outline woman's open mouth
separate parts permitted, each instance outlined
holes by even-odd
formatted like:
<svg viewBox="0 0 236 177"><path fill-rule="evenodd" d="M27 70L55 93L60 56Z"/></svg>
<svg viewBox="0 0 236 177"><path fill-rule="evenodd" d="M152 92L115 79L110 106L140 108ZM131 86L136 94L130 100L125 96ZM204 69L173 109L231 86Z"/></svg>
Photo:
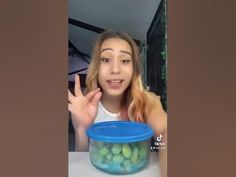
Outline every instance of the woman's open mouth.
<svg viewBox="0 0 236 177"><path fill-rule="evenodd" d="M107 80L108 86L113 89L117 89L121 88L123 80L121 79L109 79L111 80Z"/></svg>

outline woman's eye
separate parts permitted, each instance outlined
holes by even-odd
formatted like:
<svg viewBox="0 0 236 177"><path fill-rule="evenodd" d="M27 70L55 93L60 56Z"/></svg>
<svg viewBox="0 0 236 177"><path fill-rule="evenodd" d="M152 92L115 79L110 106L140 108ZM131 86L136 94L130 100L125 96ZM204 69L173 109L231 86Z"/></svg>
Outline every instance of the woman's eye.
<svg viewBox="0 0 236 177"><path fill-rule="evenodd" d="M127 64L131 62L131 60L129 59L125 59L121 61L123 62L121 63Z"/></svg>
<svg viewBox="0 0 236 177"><path fill-rule="evenodd" d="M101 61L105 63L106 63L110 62L110 58L101 58Z"/></svg>

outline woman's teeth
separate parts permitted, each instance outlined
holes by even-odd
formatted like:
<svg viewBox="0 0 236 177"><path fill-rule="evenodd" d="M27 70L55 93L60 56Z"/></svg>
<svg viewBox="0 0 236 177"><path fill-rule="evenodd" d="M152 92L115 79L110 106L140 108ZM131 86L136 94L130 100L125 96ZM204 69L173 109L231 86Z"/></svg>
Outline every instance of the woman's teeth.
<svg viewBox="0 0 236 177"><path fill-rule="evenodd" d="M119 80L115 81L108 81L111 83L120 83L121 81L122 80Z"/></svg>
<svg viewBox="0 0 236 177"><path fill-rule="evenodd" d="M109 87L114 88L112 89L117 89L121 88L121 84L123 80L108 80Z"/></svg>

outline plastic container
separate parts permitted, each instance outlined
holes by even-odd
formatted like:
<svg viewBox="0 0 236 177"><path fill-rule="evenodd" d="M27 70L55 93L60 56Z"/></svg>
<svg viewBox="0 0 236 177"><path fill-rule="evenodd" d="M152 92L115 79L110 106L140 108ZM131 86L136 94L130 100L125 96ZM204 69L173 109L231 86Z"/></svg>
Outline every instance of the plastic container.
<svg viewBox="0 0 236 177"><path fill-rule="evenodd" d="M121 121L110 121L104 122L96 123L89 127L86 132L90 140L90 148L89 150L91 163L97 168L105 172L113 174L127 174L136 172L146 167L148 163L149 159L150 145L150 139L153 135L152 129L146 124L133 122Z"/></svg>

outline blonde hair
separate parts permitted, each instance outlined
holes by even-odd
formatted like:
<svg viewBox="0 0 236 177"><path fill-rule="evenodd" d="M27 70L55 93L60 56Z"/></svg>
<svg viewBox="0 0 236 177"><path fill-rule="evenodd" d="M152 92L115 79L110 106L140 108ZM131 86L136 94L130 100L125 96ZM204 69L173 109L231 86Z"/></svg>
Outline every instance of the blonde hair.
<svg viewBox="0 0 236 177"><path fill-rule="evenodd" d="M113 38L118 38L124 40L129 43L132 50L133 73L130 85L126 90L120 105L120 118L123 120L133 120L139 122L147 122L144 118L144 114L147 107L151 107L149 99L147 99L148 92L144 88L141 80L140 71L140 60L139 49L134 40L125 33L111 30L110 31L106 31L101 34L97 40L92 54L92 59L88 71L86 81L87 88L86 93L93 90L100 86L98 82L98 74L100 66L100 49L103 42L108 39Z"/></svg>

